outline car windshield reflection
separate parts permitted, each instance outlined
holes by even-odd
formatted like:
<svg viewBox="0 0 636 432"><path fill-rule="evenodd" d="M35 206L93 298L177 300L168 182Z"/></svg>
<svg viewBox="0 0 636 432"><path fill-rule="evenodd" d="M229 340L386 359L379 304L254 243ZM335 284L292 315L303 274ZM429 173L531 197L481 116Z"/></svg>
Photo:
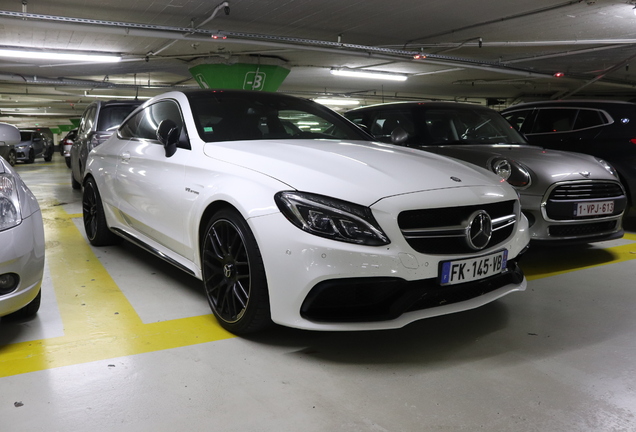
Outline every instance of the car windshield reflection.
<svg viewBox="0 0 636 432"><path fill-rule="evenodd" d="M371 140L372 138L344 119L314 102L264 94L255 95L251 93L243 96L235 93L229 96L222 93L216 94L212 92L203 94L189 95L197 129L201 138L207 142L251 140L292 139L322 139Z"/></svg>

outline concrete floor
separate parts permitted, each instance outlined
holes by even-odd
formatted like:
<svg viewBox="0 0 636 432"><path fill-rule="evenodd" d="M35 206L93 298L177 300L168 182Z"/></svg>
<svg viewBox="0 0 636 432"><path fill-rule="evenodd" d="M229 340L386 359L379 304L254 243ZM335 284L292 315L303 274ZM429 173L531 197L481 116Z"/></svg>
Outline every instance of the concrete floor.
<svg viewBox="0 0 636 432"><path fill-rule="evenodd" d="M39 199L45 219L47 254L42 307L36 319L22 322L0 322L0 431L306 431L636 431L636 266L636 222L628 220L630 231L622 240L581 247L543 249L533 247L521 262L529 280L528 289L476 310L422 321L395 331L352 333L321 333L279 328L247 338L236 338L221 329L210 314L200 283L131 245L97 248L88 246L81 225L81 193L70 188L70 172L57 154L52 163L38 162L16 168Z"/></svg>

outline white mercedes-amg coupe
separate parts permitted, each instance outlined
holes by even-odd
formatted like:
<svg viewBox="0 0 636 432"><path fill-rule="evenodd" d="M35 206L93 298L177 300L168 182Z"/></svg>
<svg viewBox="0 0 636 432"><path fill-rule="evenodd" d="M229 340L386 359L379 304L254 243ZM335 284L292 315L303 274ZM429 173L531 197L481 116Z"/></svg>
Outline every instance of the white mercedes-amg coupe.
<svg viewBox="0 0 636 432"><path fill-rule="evenodd" d="M477 307L527 286L517 262L529 241L527 220L521 215L518 196L513 188L494 174L459 161L389 144L373 142L371 136L339 115L314 102L280 94L245 91L201 90L169 93L151 99L132 112L110 139L90 153L83 182L83 214L87 237L93 245L109 245L122 236L202 280L213 313L223 327L239 335L258 330L271 323L312 330L361 330L398 328L416 320Z"/></svg>

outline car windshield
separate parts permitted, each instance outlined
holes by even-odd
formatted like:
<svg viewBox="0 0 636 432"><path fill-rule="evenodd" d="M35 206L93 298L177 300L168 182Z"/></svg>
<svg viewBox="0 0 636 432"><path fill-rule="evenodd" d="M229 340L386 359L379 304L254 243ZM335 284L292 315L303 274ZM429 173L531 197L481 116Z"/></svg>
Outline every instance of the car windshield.
<svg viewBox="0 0 636 432"><path fill-rule="evenodd" d="M376 117L371 127L372 132L382 141L391 142L391 133L397 126L401 126L408 134L406 144L415 145L445 145L490 144L527 144L526 140L496 111L467 107L428 107L424 104L409 108L387 110Z"/></svg>
<svg viewBox="0 0 636 432"><path fill-rule="evenodd" d="M33 132L20 132L21 140L22 141L29 141L33 138L32 137Z"/></svg>
<svg viewBox="0 0 636 432"><path fill-rule="evenodd" d="M250 92L216 92L209 91L188 94L199 136L206 142L245 140L289 139L328 139L371 140L371 137L339 115L317 103L301 99L293 98L278 94Z"/></svg>

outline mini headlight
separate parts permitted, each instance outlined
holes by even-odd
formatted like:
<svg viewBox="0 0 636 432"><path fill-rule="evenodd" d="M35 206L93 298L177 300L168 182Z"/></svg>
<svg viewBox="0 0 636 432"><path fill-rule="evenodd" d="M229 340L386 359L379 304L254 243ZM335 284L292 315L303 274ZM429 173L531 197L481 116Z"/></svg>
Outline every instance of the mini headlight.
<svg viewBox="0 0 636 432"><path fill-rule="evenodd" d="M0 174L0 231L13 227L21 223L21 215L17 189L14 177L9 174Z"/></svg>
<svg viewBox="0 0 636 432"><path fill-rule="evenodd" d="M529 171L523 166L520 163L503 158L498 158L491 161L491 168L493 172L513 186L519 188L525 188L531 184L531 176Z"/></svg>
<svg viewBox="0 0 636 432"><path fill-rule="evenodd" d="M376 222L369 208L344 201L320 195L288 191L275 194L275 200L279 209L298 228L315 235L339 241L374 246L386 245L390 243L389 239Z"/></svg>
<svg viewBox="0 0 636 432"><path fill-rule="evenodd" d="M600 158L595 157L595 160L601 164L610 174L618 178L617 172L616 171L613 166L604 160Z"/></svg>

